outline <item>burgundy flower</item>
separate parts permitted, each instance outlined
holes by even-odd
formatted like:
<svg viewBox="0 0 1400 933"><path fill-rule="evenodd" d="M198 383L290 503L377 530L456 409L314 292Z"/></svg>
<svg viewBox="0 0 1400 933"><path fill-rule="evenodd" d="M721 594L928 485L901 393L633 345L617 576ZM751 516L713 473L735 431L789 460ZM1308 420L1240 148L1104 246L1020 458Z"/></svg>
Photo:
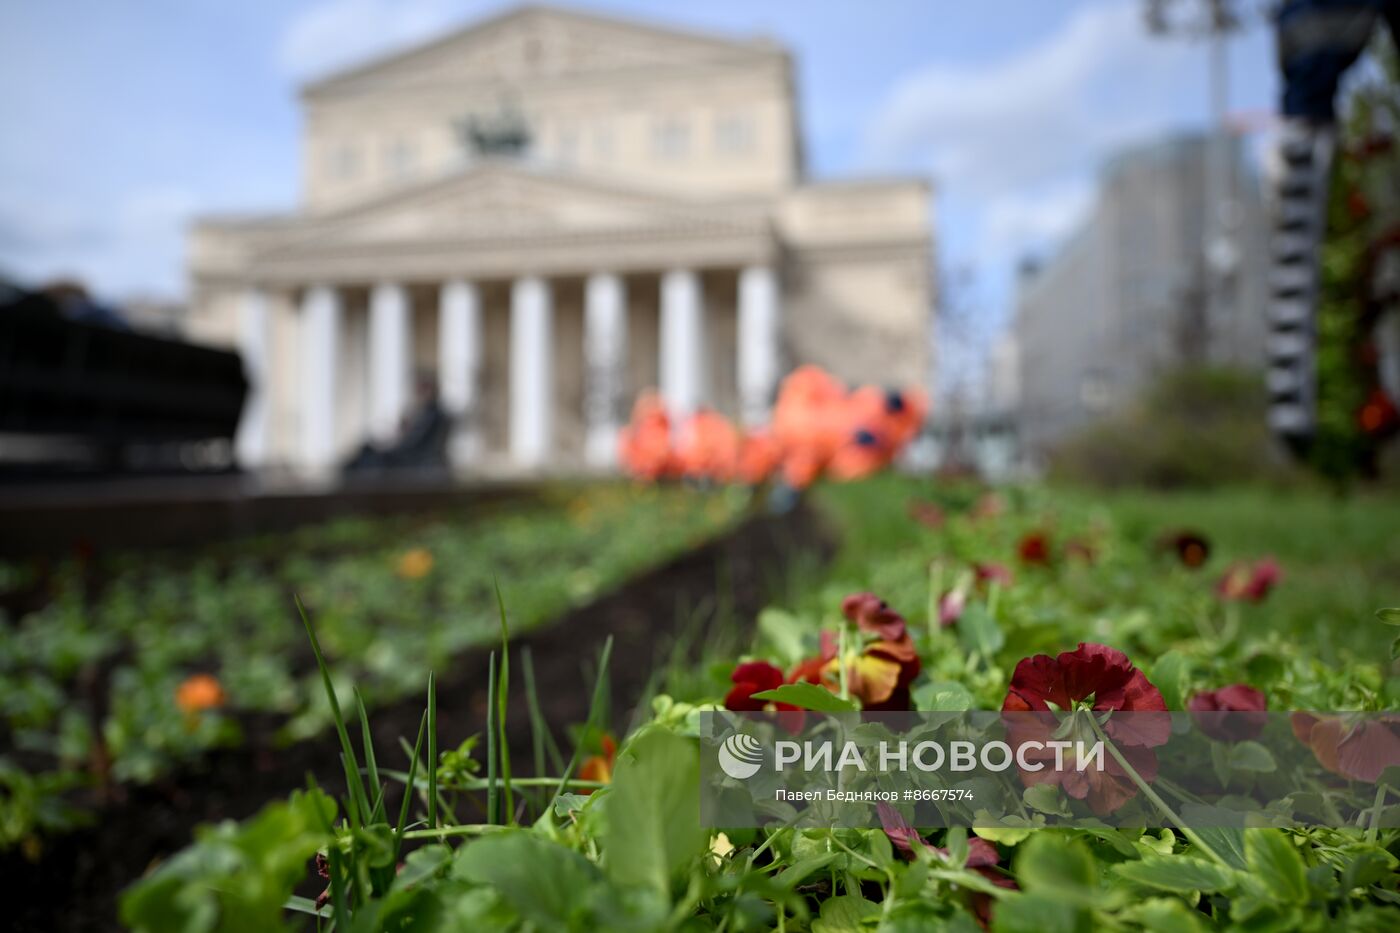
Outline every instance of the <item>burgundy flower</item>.
<svg viewBox="0 0 1400 933"><path fill-rule="evenodd" d="M1009 568L1002 564L990 563L974 563L973 568L975 581L980 588L984 588L993 583L1004 588L1011 586L1015 579Z"/></svg>
<svg viewBox="0 0 1400 933"><path fill-rule="evenodd" d="M738 665L730 676L735 685L725 697L725 708L734 711L761 711L767 708L766 701L754 699L753 694L777 688L785 683L783 672L777 666L765 661L750 661Z"/></svg>
<svg viewBox="0 0 1400 933"><path fill-rule="evenodd" d="M1017 551L1019 559L1023 564L1045 566L1051 562L1052 554L1052 548L1048 534L1043 531L1033 531L1023 536L1018 544Z"/></svg>
<svg viewBox="0 0 1400 933"><path fill-rule="evenodd" d="M910 686L921 670L921 663L904 619L879 597L866 591L845 597L842 606L844 615L857 625L858 632L867 636L865 640L849 646L845 657L838 659L838 642L831 632L822 632L821 655L799 663L791 673L792 682L804 681L824 686L834 691L838 688L843 664L849 693L860 700L864 710L909 710L912 702Z"/></svg>
<svg viewBox="0 0 1400 933"><path fill-rule="evenodd" d="M1080 643L1076 650L1053 657L1041 654L1018 662L1002 710L1009 743L1018 750L1029 742L1048 743L1061 724L1054 710L1065 712L1086 708L1098 712L1115 711L1132 715L1112 715L1103 728L1144 780L1155 779L1157 763L1153 748L1167 742L1172 726L1161 694L1120 650L1099 644ZM1136 794L1136 787L1112 755L1106 759L1104 770L1057 770L1052 766L1056 754L1048 747L1038 751L1027 749L1026 759L1046 764L1040 771L1021 770L1023 784L1051 783L1060 785L1072 797L1086 800L1097 814L1112 812Z"/></svg>
<svg viewBox="0 0 1400 933"><path fill-rule="evenodd" d="M1400 715L1391 714L1356 720L1341 716L1316 716L1310 713L1294 712L1291 718L1292 729L1296 737L1310 748L1318 762L1327 770L1351 780L1375 783L1387 768L1400 766Z"/></svg>
<svg viewBox="0 0 1400 933"><path fill-rule="evenodd" d="M1197 569L1207 562L1210 552L1210 544L1203 534L1189 530L1181 530L1161 536L1157 545L1164 550L1174 552L1182 564L1191 569Z"/></svg>
<svg viewBox="0 0 1400 933"><path fill-rule="evenodd" d="M894 640L904 637L906 629L905 620L882 599L870 592L860 592L846 596L842 602L842 614L863 632L874 634L883 639Z"/></svg>
<svg viewBox="0 0 1400 933"><path fill-rule="evenodd" d="M890 804L879 801L877 808L884 832L901 855L907 858L914 858L917 847L946 859L950 852L945 848L936 847L924 840L915 828ZM987 840L975 836L968 839L968 854L965 866L981 875L996 886L1012 890L1020 889L1016 881L996 870L1001 857L995 846ZM973 892L971 906L983 929L988 928L991 921L992 897L984 892Z"/></svg>
<svg viewBox="0 0 1400 933"><path fill-rule="evenodd" d="M1267 708L1266 696L1260 691L1245 684L1234 684L1214 690L1200 692L1191 697L1187 705L1197 726L1210 738L1224 742L1237 742L1252 739L1258 736L1268 720L1264 712Z"/></svg>
<svg viewBox="0 0 1400 933"><path fill-rule="evenodd" d="M1217 585L1217 593L1225 600L1238 601L1261 602L1281 579L1281 572L1277 563L1272 557L1266 557L1252 564L1242 563L1234 564L1228 569Z"/></svg>

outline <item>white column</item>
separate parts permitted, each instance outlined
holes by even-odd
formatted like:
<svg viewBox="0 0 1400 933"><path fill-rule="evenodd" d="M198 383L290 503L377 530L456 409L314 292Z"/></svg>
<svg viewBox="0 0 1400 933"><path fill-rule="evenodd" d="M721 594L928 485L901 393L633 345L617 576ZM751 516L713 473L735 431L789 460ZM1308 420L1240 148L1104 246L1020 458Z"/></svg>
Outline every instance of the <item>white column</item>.
<svg viewBox="0 0 1400 933"><path fill-rule="evenodd" d="M737 330L737 377L742 418L747 426L756 426L767 423L779 373L779 331L780 311L778 283L773 268L765 266L743 268L739 280L739 300Z"/></svg>
<svg viewBox="0 0 1400 933"><path fill-rule="evenodd" d="M255 287L247 290L241 298L239 329L239 348L248 388L235 439L235 451L238 464L246 469L254 469L266 463L269 444L269 394L268 379L270 344L270 322L265 291Z"/></svg>
<svg viewBox="0 0 1400 933"><path fill-rule="evenodd" d="M341 307L340 297L332 287L314 286L307 290L302 300L301 345L302 368L301 429L302 465L311 472L319 473L328 471L336 464L335 425L337 368Z"/></svg>
<svg viewBox="0 0 1400 933"><path fill-rule="evenodd" d="M663 275L661 284L660 345L660 379L662 396L673 414L684 415L694 411L702 402L704 389L703 370L705 358L701 288L698 274L692 270L670 270Z"/></svg>
<svg viewBox="0 0 1400 933"><path fill-rule="evenodd" d="M549 286L542 278L530 276L513 282L511 298L510 357L510 444L512 457L518 465L529 467L543 465L550 451L552 410L552 306Z"/></svg>
<svg viewBox="0 0 1400 933"><path fill-rule="evenodd" d="M439 399L444 411L454 425L449 448L449 457L453 465L463 465L474 461L479 453L479 435L477 418L479 375L482 357L481 315L479 291L473 283L461 280L452 280L443 284L440 295L439 320Z"/></svg>
<svg viewBox="0 0 1400 933"><path fill-rule="evenodd" d="M399 437L402 419L408 408L412 385L411 360L411 325L408 296L404 286L394 283L381 283L373 287L370 297L369 318L370 428L373 439L380 443L391 443Z"/></svg>
<svg viewBox="0 0 1400 933"><path fill-rule="evenodd" d="M586 378L584 411L587 428L585 450L587 462L595 467L608 467L615 464L626 351L626 300L624 283L617 274L599 273L589 277L586 284L585 303L585 343Z"/></svg>

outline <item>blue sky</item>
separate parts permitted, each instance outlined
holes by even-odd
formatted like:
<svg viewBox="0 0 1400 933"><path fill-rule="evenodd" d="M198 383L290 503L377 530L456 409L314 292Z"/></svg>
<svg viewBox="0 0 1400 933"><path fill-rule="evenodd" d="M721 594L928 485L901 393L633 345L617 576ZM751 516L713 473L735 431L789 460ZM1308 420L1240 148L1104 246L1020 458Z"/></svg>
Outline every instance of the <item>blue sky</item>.
<svg viewBox="0 0 1400 933"><path fill-rule="evenodd" d="M4 0L0 16L0 271L31 281L60 274L79 275L107 297L183 294L183 226L194 213L292 208L298 199L298 122L294 90L306 78L433 34L508 5L477 0L86 0ZM795 51L809 171L816 177L913 172L932 176L941 265L974 271L976 286L960 298L976 305L985 331L995 330L1009 314L1011 271L1019 254L1052 249L1091 204L1097 165L1116 148L1170 131L1203 127L1207 111L1205 49L1196 42L1146 37L1138 0L869 0L837 3L796 0L708 0L691 4L601 0L587 8L723 32L772 35ZM1231 42L1231 110L1250 113L1272 109L1275 92L1271 36L1258 26Z"/></svg>

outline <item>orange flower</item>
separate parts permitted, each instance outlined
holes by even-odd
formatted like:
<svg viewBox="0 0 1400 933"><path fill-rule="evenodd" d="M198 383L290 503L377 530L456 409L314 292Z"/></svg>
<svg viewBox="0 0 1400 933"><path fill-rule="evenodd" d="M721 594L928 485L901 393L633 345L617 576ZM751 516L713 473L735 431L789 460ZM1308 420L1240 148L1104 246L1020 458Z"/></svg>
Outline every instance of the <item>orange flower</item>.
<svg viewBox="0 0 1400 933"><path fill-rule="evenodd" d="M644 392L635 401L630 423L619 434L619 459L627 473L639 479L654 481L671 474L674 468L671 440L671 421L663 400L654 392Z"/></svg>
<svg viewBox="0 0 1400 933"><path fill-rule="evenodd" d="M734 474L740 451L739 435L733 426L723 415L708 409L701 409L689 417L682 425L678 434L675 457L681 472L687 477L710 480L721 483L729 481Z"/></svg>
<svg viewBox="0 0 1400 933"><path fill-rule="evenodd" d="M740 481L749 485L757 485L767 480L781 462L781 449L769 431L762 429L746 432L741 442L737 468L737 477Z"/></svg>
<svg viewBox="0 0 1400 933"><path fill-rule="evenodd" d="M785 481L797 488L803 488L820 475L849 432L846 414L847 390L841 382L817 366L805 365L795 370L782 381L773 412L772 427L774 437L783 451Z"/></svg>
<svg viewBox="0 0 1400 933"><path fill-rule="evenodd" d="M581 780L593 781L606 784L611 782L616 753L616 743L610 735L604 733L601 738L601 754L595 754L586 759L580 767L579 776ZM582 789L581 793L590 794L592 789Z"/></svg>
<svg viewBox="0 0 1400 933"><path fill-rule="evenodd" d="M396 571L401 578L415 580L425 577L433 568L434 560L430 552L424 548L413 548L403 553L398 561Z"/></svg>
<svg viewBox="0 0 1400 933"><path fill-rule="evenodd" d="M175 694L175 701L178 708L188 715L196 715L203 711L220 707L225 703L225 693L218 679L209 674L200 673L186 678L178 687Z"/></svg>

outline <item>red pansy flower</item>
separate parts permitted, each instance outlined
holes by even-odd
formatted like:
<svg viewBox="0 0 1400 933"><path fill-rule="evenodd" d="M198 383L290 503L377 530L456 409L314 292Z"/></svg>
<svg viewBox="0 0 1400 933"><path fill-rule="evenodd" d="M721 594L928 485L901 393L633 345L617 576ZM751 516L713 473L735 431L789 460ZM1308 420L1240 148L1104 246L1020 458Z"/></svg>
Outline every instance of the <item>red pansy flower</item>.
<svg viewBox="0 0 1400 933"><path fill-rule="evenodd" d="M1158 541L1158 545L1161 549L1174 552L1182 564L1191 569L1196 569L1204 565L1209 558L1210 546L1208 539L1200 533L1189 530L1181 530L1163 535Z"/></svg>
<svg viewBox="0 0 1400 933"><path fill-rule="evenodd" d="M1018 557L1023 564L1045 566L1051 562L1052 548L1048 534L1043 531L1033 531L1023 536L1017 546Z"/></svg>
<svg viewBox="0 0 1400 933"><path fill-rule="evenodd" d="M1225 600L1238 601L1261 602L1281 579L1281 572L1277 563L1273 558L1267 557L1252 563L1238 563L1229 567L1217 586L1217 593Z"/></svg>
<svg viewBox="0 0 1400 933"><path fill-rule="evenodd" d="M1267 708L1266 696L1260 691L1245 684L1234 684L1214 690L1196 693L1188 702L1188 708L1198 728L1212 739L1225 742L1237 742L1252 739L1258 736L1268 720L1264 712Z"/></svg>
<svg viewBox="0 0 1400 933"><path fill-rule="evenodd" d="M1155 779L1157 763L1153 748L1167 742L1172 725L1160 692L1121 651L1101 644L1082 643L1073 651L1054 656L1039 655L1019 661L1002 708L1008 743L1018 750L1028 742L1048 743L1061 724L1055 713L1086 709L1098 712L1115 711L1132 715L1114 715L1103 725L1106 732L1144 780ZM1103 770L1056 770L1053 766L1055 752L1048 747L1038 752L1027 748L1026 758L1046 765L1039 771L1021 770L1021 779L1026 786L1042 783L1057 783L1073 798L1086 800L1097 814L1111 813L1136 794L1137 789L1113 756L1107 756ZM1083 736L1086 742L1094 740L1091 734Z"/></svg>
<svg viewBox="0 0 1400 933"><path fill-rule="evenodd" d="M786 682L781 669L766 661L752 661L739 664L730 676L735 686L726 694L724 706L731 711L760 711L771 708L771 703L753 698L753 694L777 688Z"/></svg>

